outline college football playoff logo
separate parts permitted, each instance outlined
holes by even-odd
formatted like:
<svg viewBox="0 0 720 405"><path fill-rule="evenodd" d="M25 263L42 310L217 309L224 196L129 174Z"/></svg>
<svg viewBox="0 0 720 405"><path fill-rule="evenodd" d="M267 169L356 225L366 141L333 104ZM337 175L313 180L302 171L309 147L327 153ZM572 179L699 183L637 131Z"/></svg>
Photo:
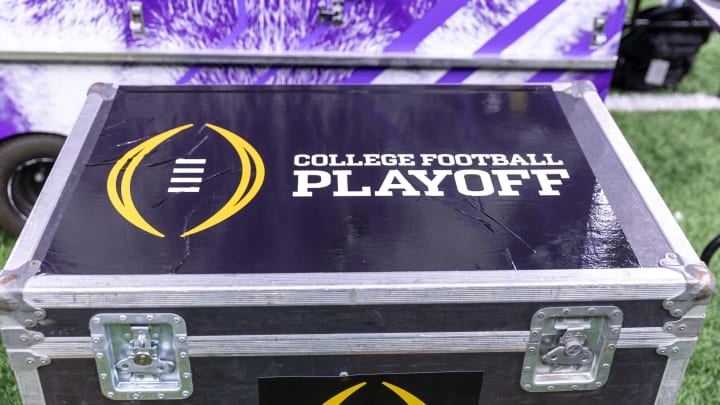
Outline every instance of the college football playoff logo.
<svg viewBox="0 0 720 405"><path fill-rule="evenodd" d="M146 221L135 206L132 195L132 181L135 171L146 156L156 148L169 139L187 129L193 127L192 123L168 130L146 140L130 150L117 161L110 171L107 181L107 192L111 203L120 215L136 227L152 235L163 238L164 234ZM186 237L208 229L226 220L244 208L257 194L263 183L265 175L265 168L261 157L255 148L238 135L226 129L210 124L204 124L224 138L233 148L239 158L241 166L241 174L239 184L231 197L220 209L204 221L183 233L179 237Z"/></svg>

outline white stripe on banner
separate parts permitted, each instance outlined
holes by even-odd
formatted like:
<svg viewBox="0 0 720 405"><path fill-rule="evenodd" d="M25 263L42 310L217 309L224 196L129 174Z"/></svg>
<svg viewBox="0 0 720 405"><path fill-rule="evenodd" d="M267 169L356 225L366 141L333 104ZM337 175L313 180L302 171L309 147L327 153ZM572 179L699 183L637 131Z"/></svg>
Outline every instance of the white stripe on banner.
<svg viewBox="0 0 720 405"><path fill-rule="evenodd" d="M510 83L515 84L524 83L537 74L537 71L500 71L476 70L461 83L476 85L481 84L485 85L508 84Z"/></svg>
<svg viewBox="0 0 720 405"><path fill-rule="evenodd" d="M607 96L605 103L609 110L616 111L662 111L685 110L720 110L720 97L700 93L694 94L636 94L611 94Z"/></svg>
<svg viewBox="0 0 720 405"><path fill-rule="evenodd" d="M371 82L374 84L433 84L442 77L443 77L448 70L431 70L427 69L419 70L395 69L386 69Z"/></svg>
<svg viewBox="0 0 720 405"><path fill-rule="evenodd" d="M511 57L530 58L534 55L541 55L545 57L552 55L562 56L564 50L570 47L578 41L580 35L591 30L594 18L617 9L621 0L590 1L584 0L567 0L545 18L529 30L501 53L502 57Z"/></svg>
<svg viewBox="0 0 720 405"><path fill-rule="evenodd" d="M418 55L431 55L439 53L456 57L469 57L477 50L500 31L502 27L512 21L534 4L537 0L518 0L513 2L504 3L500 10L496 11L476 5L471 2L457 11L422 40L418 45L415 51ZM426 70L385 69L371 83L376 84L433 84L443 77L448 70L444 69ZM478 21L478 14L482 10L482 21ZM496 26L487 22L502 22Z"/></svg>
<svg viewBox="0 0 720 405"><path fill-rule="evenodd" d="M416 52L421 55L438 53L460 57L466 57L471 55L492 39L505 27L530 8L538 0L517 0L500 2L497 11L479 2L469 2L467 6L460 9L423 40L417 47Z"/></svg>

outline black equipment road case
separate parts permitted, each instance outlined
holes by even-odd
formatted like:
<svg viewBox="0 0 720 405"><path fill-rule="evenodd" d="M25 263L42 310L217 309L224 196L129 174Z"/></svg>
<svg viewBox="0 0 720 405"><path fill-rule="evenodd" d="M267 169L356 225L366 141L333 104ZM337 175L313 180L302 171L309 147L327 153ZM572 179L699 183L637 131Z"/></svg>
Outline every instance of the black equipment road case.
<svg viewBox="0 0 720 405"><path fill-rule="evenodd" d="M189 404L329 405L626 404L673 404L715 284L711 271L700 262L588 81L565 84L517 86L116 87L100 84L91 87L86 105L1 276L3 312L2 335L25 404L98 404L176 401Z"/></svg>

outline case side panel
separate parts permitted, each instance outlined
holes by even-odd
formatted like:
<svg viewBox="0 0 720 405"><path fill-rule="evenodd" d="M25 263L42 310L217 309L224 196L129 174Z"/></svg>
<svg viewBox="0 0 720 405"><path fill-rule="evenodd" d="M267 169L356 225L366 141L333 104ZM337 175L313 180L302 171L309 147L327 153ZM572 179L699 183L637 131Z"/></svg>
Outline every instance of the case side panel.
<svg viewBox="0 0 720 405"><path fill-rule="evenodd" d="M120 308L56 309L47 311L47 323L33 329L49 337L68 338L73 337L80 338L88 336L87 324L95 314L108 312L126 314L168 312L177 314L188 322L188 332L190 336L208 336L220 339L229 336L265 335L270 336L293 334L303 335L328 334L440 333L447 332L489 333L513 331L523 331L522 336L527 337L533 313L543 308L557 306L558 302L534 303L456 304L339 306L239 307L171 308ZM623 328L641 328L654 327L661 330L657 325L675 319L662 308L661 301L617 301L565 302L568 307L593 305L597 306L616 305L624 312ZM514 315L510 317L497 316L504 313Z"/></svg>
<svg viewBox="0 0 720 405"><path fill-rule="evenodd" d="M657 384L664 370L664 359L649 349L624 349L617 352L610 379L605 387L595 391L552 393L530 393L522 390L517 377L521 373L523 353L447 354L409 355L335 356L280 356L272 358L244 357L192 358L195 393L183 402L189 404L238 404L257 405L261 399L258 384L259 378L288 377L301 377L298 388L304 393L295 393L294 400L301 404L303 398L318 396L312 403L321 403L337 393L303 389L303 382L314 377L336 377L345 371L352 378L377 375L398 374L473 372L482 375L479 385L479 403L490 403L498 405L541 402L561 405L623 403L647 404L652 403L656 386L647 387L647 379ZM100 392L96 369L93 359L56 360L52 365L41 368L40 374L46 390L48 404L77 403L80 398L87 405L113 404L118 402L104 398ZM166 403L161 401L142 401L148 405ZM421 396L422 389L406 387ZM437 385L434 389L443 389Z"/></svg>

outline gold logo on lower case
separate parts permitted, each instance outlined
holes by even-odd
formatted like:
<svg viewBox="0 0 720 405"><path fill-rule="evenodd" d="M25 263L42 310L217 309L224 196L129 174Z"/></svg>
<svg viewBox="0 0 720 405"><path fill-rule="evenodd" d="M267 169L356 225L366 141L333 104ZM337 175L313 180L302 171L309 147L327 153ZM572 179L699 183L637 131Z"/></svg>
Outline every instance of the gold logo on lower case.
<svg viewBox="0 0 720 405"><path fill-rule="evenodd" d="M166 131L150 138L130 150L118 160L111 170L107 180L107 192L111 203L121 216L138 228L155 236L162 238L166 236L150 224L141 216L133 201L131 189L132 178L137 168L146 156L165 141L187 129L193 127L193 124L187 124ZM217 133L230 143L239 157L241 165L241 179L234 193L226 203L214 214L198 225L180 235L180 237L186 237L210 228L226 220L244 208L257 194L263 183L265 175L265 168L262 158L254 147L241 137L226 129L210 124L205 125ZM256 175L251 179L253 170Z"/></svg>
<svg viewBox="0 0 720 405"><path fill-rule="evenodd" d="M382 382L382 384L394 393L408 405L426 405L425 403L409 392L399 387L387 382ZM321 405L340 405L352 395L368 384L365 381L342 391L325 402Z"/></svg>

